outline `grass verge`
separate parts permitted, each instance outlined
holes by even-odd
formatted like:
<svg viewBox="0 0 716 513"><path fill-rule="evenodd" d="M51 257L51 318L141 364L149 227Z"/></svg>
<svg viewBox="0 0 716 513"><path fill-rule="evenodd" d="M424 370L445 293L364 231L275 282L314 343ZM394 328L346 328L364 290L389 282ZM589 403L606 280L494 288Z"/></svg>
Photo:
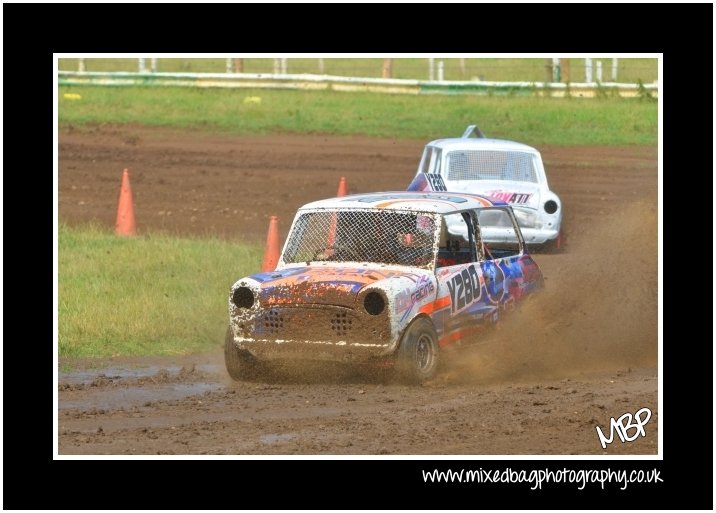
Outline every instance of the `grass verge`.
<svg viewBox="0 0 716 513"><path fill-rule="evenodd" d="M118 237L94 224L72 229L62 223L59 227L58 249L59 279L59 357L103 357L115 355L176 355L209 350L222 345L228 318L228 296L230 287L236 279L259 270L263 248L213 239L179 239L160 234L131 238Z"/></svg>
<svg viewBox="0 0 716 513"><path fill-rule="evenodd" d="M140 87L60 86L59 91L59 126L109 123L116 124L140 124L245 134L267 134L274 133L364 135L380 137L430 139L460 135L468 124L477 123L487 136L517 140L532 145L657 145L658 111L656 101L607 97L594 99L563 98L458 96L420 96L322 91L256 90ZM66 99L68 93L80 99ZM262 98L258 104L254 97Z"/></svg>

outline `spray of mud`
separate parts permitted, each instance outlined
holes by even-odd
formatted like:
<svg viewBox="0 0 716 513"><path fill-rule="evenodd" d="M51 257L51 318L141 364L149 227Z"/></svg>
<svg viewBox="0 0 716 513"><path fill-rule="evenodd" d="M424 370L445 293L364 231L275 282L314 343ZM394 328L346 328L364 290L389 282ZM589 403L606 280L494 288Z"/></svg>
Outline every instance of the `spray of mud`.
<svg viewBox="0 0 716 513"><path fill-rule="evenodd" d="M657 305L657 209L655 200L631 203L594 224L572 228L568 253L555 255L535 255L535 259L545 272L546 289L521 305L507 317L485 343L450 356L439 381L451 383L490 383L522 381L535 381L581 375L593 371L656 366L658 351Z"/></svg>

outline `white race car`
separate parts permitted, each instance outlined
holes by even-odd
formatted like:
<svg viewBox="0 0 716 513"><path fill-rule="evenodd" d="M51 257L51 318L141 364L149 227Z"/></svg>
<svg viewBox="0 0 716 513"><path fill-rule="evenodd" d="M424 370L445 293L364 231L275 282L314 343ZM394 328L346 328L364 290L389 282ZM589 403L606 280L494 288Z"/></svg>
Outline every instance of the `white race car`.
<svg viewBox="0 0 716 513"><path fill-rule="evenodd" d="M477 194L504 201L512 205L526 243L533 247L559 250L563 248L564 238L562 228L562 206L560 198L550 190L540 153L534 148L518 142L486 138L476 125L469 125L462 137L434 140L426 145L415 177L408 189L412 191L443 190Z"/></svg>

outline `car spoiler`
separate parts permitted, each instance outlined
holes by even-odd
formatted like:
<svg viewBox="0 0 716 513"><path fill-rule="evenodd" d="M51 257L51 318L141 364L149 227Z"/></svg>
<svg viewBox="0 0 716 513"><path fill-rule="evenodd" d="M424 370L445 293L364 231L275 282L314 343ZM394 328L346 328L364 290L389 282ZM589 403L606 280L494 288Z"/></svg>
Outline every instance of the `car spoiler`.
<svg viewBox="0 0 716 513"><path fill-rule="evenodd" d="M474 134L475 137L480 138L485 138L485 136L481 131L477 125L469 125L464 132L461 137L464 138L468 138L472 136Z"/></svg>

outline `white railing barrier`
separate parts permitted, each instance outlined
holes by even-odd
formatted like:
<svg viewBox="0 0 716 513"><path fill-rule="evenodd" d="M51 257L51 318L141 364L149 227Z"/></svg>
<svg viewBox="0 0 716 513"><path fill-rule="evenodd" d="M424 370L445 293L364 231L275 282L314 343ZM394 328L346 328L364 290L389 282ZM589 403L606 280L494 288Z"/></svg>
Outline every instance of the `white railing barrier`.
<svg viewBox="0 0 716 513"><path fill-rule="evenodd" d="M263 88L317 90L354 91L407 94L458 94L489 95L493 94L556 97L568 96L589 98L606 89L625 97L639 96L642 88L651 94L658 95L658 83L651 84L597 83L497 82L475 80L471 81L427 81L408 79L363 78L305 74L217 73L84 72L58 71L58 81L60 85L158 86L171 87ZM438 79L442 78L438 68Z"/></svg>

